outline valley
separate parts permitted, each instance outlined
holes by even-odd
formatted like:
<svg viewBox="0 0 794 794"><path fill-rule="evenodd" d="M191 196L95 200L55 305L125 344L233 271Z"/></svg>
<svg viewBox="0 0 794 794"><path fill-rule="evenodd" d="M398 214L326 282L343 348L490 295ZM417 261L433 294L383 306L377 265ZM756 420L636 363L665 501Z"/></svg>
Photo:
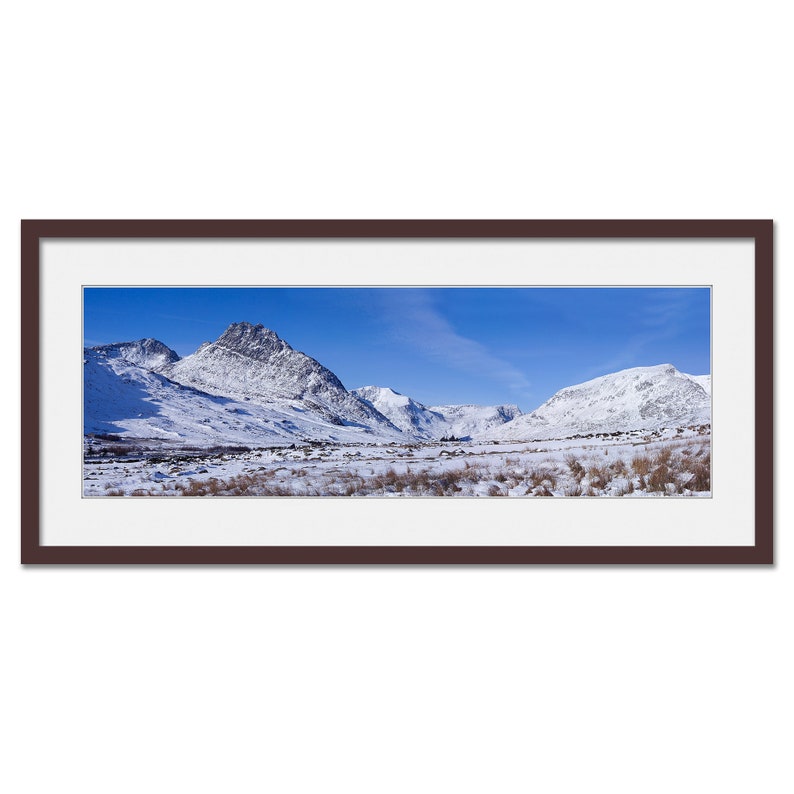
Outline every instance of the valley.
<svg viewBox="0 0 794 794"><path fill-rule="evenodd" d="M425 405L388 387L368 386L348 391L333 373L262 326L235 322L214 342L203 343L193 355L183 358L154 338L84 349L84 414L83 493L85 497L133 496L300 497L575 497L711 496L710 431L710 376L681 374L671 363L625 370L562 389L529 414L512 405Z"/></svg>

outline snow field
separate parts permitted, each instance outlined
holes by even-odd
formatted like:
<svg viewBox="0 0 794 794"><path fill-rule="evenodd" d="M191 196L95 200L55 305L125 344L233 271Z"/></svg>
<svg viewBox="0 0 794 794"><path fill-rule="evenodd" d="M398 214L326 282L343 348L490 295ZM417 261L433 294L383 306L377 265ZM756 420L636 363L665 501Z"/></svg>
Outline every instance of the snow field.
<svg viewBox="0 0 794 794"><path fill-rule="evenodd" d="M85 459L83 493L87 497L124 496L254 496L333 497L338 496L413 497L457 496L464 497L585 497L710 496L710 437L709 432L669 430L647 439L617 438L567 439L534 443L490 443L345 445L317 444L291 448L209 452L176 447L140 454L119 455L117 447L107 446L112 455L88 454Z"/></svg>

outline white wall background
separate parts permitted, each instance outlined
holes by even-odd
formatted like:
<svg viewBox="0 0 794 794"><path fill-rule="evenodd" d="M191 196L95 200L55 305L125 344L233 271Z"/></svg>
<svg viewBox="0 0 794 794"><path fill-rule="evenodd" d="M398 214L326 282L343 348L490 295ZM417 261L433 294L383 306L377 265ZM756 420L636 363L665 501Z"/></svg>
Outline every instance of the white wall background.
<svg viewBox="0 0 794 794"><path fill-rule="evenodd" d="M8 492L0 574L2 785L13 794L52 792L457 792L791 792L794 784L791 762L793 565L787 536L793 512L779 500L776 569L385 569L23 568L19 567L17 467L19 218L435 218L776 218L779 395L789 391L791 372L782 352L791 323L786 241L792 208L791 51L784 3L669 2L655 7L633 3L418 2L188 3L143 1L127 6L77 1L16 3L4 20L0 242L6 274L2 309L9 449L1 464ZM779 441L785 448L792 424L780 411ZM781 454L778 482L783 487L792 470Z"/></svg>

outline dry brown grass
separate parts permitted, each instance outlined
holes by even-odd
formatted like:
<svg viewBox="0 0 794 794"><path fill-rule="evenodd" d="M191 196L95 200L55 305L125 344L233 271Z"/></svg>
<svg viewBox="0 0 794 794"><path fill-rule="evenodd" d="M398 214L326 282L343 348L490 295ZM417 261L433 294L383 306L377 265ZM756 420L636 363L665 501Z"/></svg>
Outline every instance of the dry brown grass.
<svg viewBox="0 0 794 794"><path fill-rule="evenodd" d="M656 453L653 459L653 465L658 467L663 466L669 467L671 464L673 456L673 450L671 447L667 446L659 449Z"/></svg>
<svg viewBox="0 0 794 794"><path fill-rule="evenodd" d="M610 470L613 472L614 476L620 477L624 477L628 476L629 472L625 462L622 459L618 458L610 464Z"/></svg>
<svg viewBox="0 0 794 794"><path fill-rule="evenodd" d="M706 451L704 455L701 449L695 459L688 463L688 468L691 473L691 477L685 482L685 487L693 491L711 491L711 475L710 452Z"/></svg>
<svg viewBox="0 0 794 794"><path fill-rule="evenodd" d="M711 490L711 481L710 450L706 445L693 450L690 446L674 445L659 447L652 456L644 455L635 457L632 461L632 469L637 477L637 489L651 492L671 494L683 494L687 492L702 492Z"/></svg>
<svg viewBox="0 0 794 794"><path fill-rule="evenodd" d="M527 476L533 487L536 488L542 487L548 489L557 487L557 478L556 473L551 469L538 467L530 471Z"/></svg>
<svg viewBox="0 0 794 794"><path fill-rule="evenodd" d="M190 479L185 483L175 483L174 488L178 495L190 497L217 496L256 496L263 495L263 488L271 474L267 472L258 472L254 473L242 473L224 480L213 477L205 480L198 480Z"/></svg>
<svg viewBox="0 0 794 794"><path fill-rule="evenodd" d="M658 492L666 492L668 484L672 484L675 488L675 477L674 473L668 465L661 463L655 467L647 477L647 487L649 491Z"/></svg>
<svg viewBox="0 0 794 794"><path fill-rule="evenodd" d="M597 490L605 490L613 478L613 474L610 468L606 465L598 466L593 465L587 471L587 475L590 488Z"/></svg>
<svg viewBox="0 0 794 794"><path fill-rule="evenodd" d="M343 487L342 492L344 496L354 496L360 492L364 485L363 479L356 477L351 477Z"/></svg>
<svg viewBox="0 0 794 794"><path fill-rule="evenodd" d="M645 455L638 455L633 457L631 464L632 469L637 476L644 477L650 473L652 466L651 459Z"/></svg>
<svg viewBox="0 0 794 794"><path fill-rule="evenodd" d="M174 487L176 492L182 496L210 496L220 495L225 489L227 483L216 478L210 478L202 481L189 479L187 483L176 483Z"/></svg>
<svg viewBox="0 0 794 794"><path fill-rule="evenodd" d="M585 470L583 466L573 454L569 454L565 456L565 462L571 474L578 484L584 478Z"/></svg>
<svg viewBox="0 0 794 794"><path fill-rule="evenodd" d="M367 479L361 479L355 486L355 492L366 495L371 494L399 493L409 495L446 496L458 494L463 490L460 484L478 482L482 479L482 468L478 466L462 466L464 467L433 472L427 468L407 470L402 474L391 468L380 474Z"/></svg>
<svg viewBox="0 0 794 794"><path fill-rule="evenodd" d="M467 466L433 473L428 467L400 472L391 467L376 475L364 476L348 471L329 472L317 486L311 486L297 478L290 480L275 480L271 472L261 472L240 474L225 480L211 479L204 481L192 480L185 484L178 484L174 487L181 496L357 496L395 494L426 496L448 496L460 493L463 489L459 483L481 482L483 470L480 466ZM499 495L504 495L498 485Z"/></svg>

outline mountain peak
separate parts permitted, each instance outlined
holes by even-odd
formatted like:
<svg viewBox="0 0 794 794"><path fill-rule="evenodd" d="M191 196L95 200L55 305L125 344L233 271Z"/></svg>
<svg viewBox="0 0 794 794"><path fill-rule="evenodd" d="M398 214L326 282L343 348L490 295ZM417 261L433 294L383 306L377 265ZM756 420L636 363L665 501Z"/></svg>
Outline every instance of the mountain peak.
<svg viewBox="0 0 794 794"><path fill-rule="evenodd" d="M384 387L371 385L369 386L363 386L357 389L351 391L358 396L370 401L379 400L388 400L397 404L403 405L415 401L389 387Z"/></svg>
<svg viewBox="0 0 794 794"><path fill-rule="evenodd" d="M163 374L177 383L204 391L212 395L253 402L262 405L282 404L299 413L308 411L335 425L385 426L387 434L397 431L377 410L347 391L336 375L311 357L294 349L273 331L260 324L237 322L231 324L215 342L204 344L194 353L164 370Z"/></svg>
<svg viewBox="0 0 794 794"><path fill-rule="evenodd" d="M618 378L630 380L637 379L647 376L682 375L675 366L669 363L655 365L634 367L608 373L565 388L570 389L578 389L593 384L612 381Z"/></svg>
<svg viewBox="0 0 794 794"><path fill-rule="evenodd" d="M446 434L444 421L441 415L429 410L422 404L405 395L399 393L389 387L371 386L365 386L351 391L351 393L384 416L394 425L404 432L424 438L439 437Z"/></svg>
<svg viewBox="0 0 794 794"><path fill-rule="evenodd" d="M90 348L106 358L122 358L139 367L152 371L158 371L168 365L180 360L180 356L174 351L158 340L150 337L134 341L113 343Z"/></svg>
<svg viewBox="0 0 794 794"><path fill-rule="evenodd" d="M265 327L261 323L255 325L248 322L231 323L214 344L224 348L258 360L268 359L276 353L292 350L289 344L283 340L273 331Z"/></svg>

